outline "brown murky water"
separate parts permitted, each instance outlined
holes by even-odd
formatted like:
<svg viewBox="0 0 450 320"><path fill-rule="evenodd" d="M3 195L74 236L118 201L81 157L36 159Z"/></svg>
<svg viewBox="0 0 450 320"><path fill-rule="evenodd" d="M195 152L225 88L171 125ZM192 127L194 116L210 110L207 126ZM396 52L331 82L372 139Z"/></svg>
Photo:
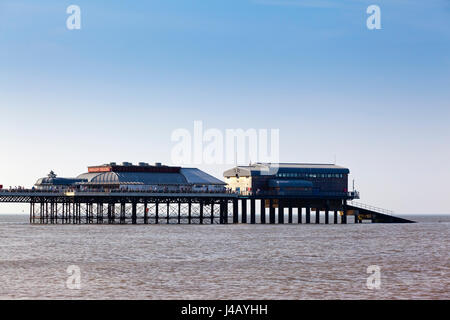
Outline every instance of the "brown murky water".
<svg viewBox="0 0 450 320"><path fill-rule="evenodd" d="M89 299L414 299L450 299L450 267L449 251L450 231L450 216L413 217L421 222L416 224L302 225L168 225L108 226L84 225L32 226L27 223L27 217L20 215L2 215L0 221L0 298ZM68 289L66 285L68 265L80 266L81 274L81 289ZM366 271L369 265L378 265L381 270L381 285L379 289L368 289L366 283L368 275Z"/></svg>

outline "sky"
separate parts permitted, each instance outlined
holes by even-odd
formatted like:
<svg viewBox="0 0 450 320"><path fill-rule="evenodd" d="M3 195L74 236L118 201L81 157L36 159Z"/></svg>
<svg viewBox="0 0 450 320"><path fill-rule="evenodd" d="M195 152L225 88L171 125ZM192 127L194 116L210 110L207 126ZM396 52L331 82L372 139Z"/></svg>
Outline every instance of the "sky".
<svg viewBox="0 0 450 320"><path fill-rule="evenodd" d="M259 0L49 1L0 0L0 183L6 188L19 185L29 187L51 170L62 176L72 177L86 171L86 166L112 162L161 162L172 165L171 150L175 147L170 134L181 127L193 132L194 121L202 121L204 128L231 129L280 129L279 159L284 162L336 163L351 169L350 181L361 194L360 202L393 210L397 213L450 213L450 169L450 1L439 0L421 1L411 0L369 1L347 0ZM67 7L73 4L81 8L81 30L70 30L66 28ZM368 5L377 4L381 11L381 29L369 30L366 25ZM202 163L185 166L195 166L220 178L230 164L213 165ZM26 206L0 204L0 213L27 212Z"/></svg>

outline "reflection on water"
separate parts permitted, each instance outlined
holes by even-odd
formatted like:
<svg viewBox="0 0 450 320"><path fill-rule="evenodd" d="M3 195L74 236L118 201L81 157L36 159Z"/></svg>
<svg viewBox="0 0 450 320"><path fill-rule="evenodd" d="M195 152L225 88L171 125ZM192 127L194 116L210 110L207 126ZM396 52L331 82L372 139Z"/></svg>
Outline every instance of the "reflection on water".
<svg viewBox="0 0 450 320"><path fill-rule="evenodd" d="M413 298L434 299L449 299L449 244L450 216L413 216L418 224L298 225L166 225L108 226L84 225L32 226L27 223L27 217L22 215L0 216L0 298L33 298L142 299L409 299ZM81 270L81 290L66 289L68 265L78 265ZM381 269L381 289L369 290L366 285L368 265L378 265Z"/></svg>

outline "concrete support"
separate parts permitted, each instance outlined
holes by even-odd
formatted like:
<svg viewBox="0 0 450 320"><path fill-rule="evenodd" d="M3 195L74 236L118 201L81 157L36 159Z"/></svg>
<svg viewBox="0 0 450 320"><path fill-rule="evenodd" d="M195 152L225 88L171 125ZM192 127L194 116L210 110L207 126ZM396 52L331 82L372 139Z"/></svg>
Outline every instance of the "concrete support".
<svg viewBox="0 0 450 320"><path fill-rule="evenodd" d="M291 224L293 223L293 209L291 205L289 205L288 210L288 223Z"/></svg>
<svg viewBox="0 0 450 320"><path fill-rule="evenodd" d="M281 199L280 201L279 199L278 204L278 223L280 224L284 224L284 204Z"/></svg>
<svg viewBox="0 0 450 320"><path fill-rule="evenodd" d="M247 199L242 199L241 202L242 214L242 218L241 216L242 223L247 223Z"/></svg>
<svg viewBox="0 0 450 320"><path fill-rule="evenodd" d="M271 224L275 224L275 209L273 201L273 199L270 199L269 202L270 206L269 213L269 223Z"/></svg>
<svg viewBox="0 0 450 320"><path fill-rule="evenodd" d="M320 209L318 208L316 208L315 222L316 224L320 224Z"/></svg>
<svg viewBox="0 0 450 320"><path fill-rule="evenodd" d="M266 212L265 203L265 199L261 199L260 202L260 220L261 224L265 224L266 222Z"/></svg>
<svg viewBox="0 0 450 320"><path fill-rule="evenodd" d="M256 222L256 208L255 199L253 198L251 199L250 200L250 222L251 224L255 224Z"/></svg>
<svg viewBox="0 0 450 320"><path fill-rule="evenodd" d="M298 207L298 215L297 213L298 217L298 223L301 224L302 224L302 207Z"/></svg>
<svg viewBox="0 0 450 320"><path fill-rule="evenodd" d="M341 218L341 224L347 224L347 209L345 204L344 203L343 210L343 214Z"/></svg>
<svg viewBox="0 0 450 320"><path fill-rule="evenodd" d="M310 217L311 209L310 207L306 207L306 224L310 224Z"/></svg>
<svg viewBox="0 0 450 320"><path fill-rule="evenodd" d="M235 224L239 223L238 206L238 199L233 199L233 223Z"/></svg>
<svg viewBox="0 0 450 320"><path fill-rule="evenodd" d="M334 210L334 215L333 216L334 220L334 224L338 224L338 214L337 210Z"/></svg>

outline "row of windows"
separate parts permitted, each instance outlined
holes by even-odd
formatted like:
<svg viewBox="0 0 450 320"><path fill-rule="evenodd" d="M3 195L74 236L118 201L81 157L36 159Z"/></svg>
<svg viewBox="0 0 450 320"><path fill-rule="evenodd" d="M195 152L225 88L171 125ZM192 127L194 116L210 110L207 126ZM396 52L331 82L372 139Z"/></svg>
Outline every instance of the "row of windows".
<svg viewBox="0 0 450 320"><path fill-rule="evenodd" d="M276 176L278 177L297 178L343 178L344 176L344 174L340 174L330 173L325 174L307 173L277 173Z"/></svg>

